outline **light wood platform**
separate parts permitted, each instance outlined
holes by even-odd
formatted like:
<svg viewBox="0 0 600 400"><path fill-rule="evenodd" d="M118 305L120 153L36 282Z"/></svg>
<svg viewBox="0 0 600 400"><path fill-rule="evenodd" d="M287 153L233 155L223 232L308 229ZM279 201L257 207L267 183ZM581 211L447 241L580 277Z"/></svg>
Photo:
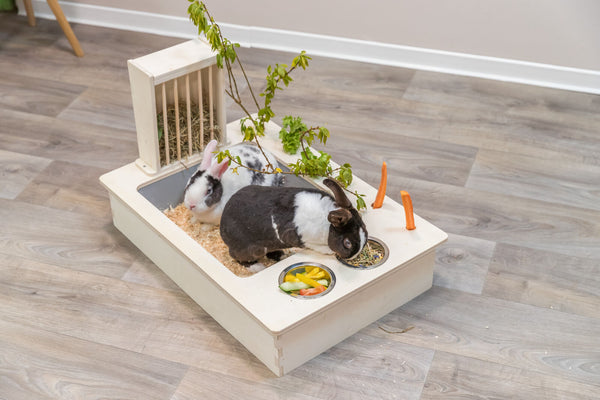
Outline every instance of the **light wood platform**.
<svg viewBox="0 0 600 400"><path fill-rule="evenodd" d="M158 270L112 224L107 194L97 181L100 175L134 160L137 156L126 61L183 40L74 24L73 29L87 53L85 58L64 57L69 44L54 21L39 20L36 30L29 29L24 17L0 14L0 364L0 399L130 398L135 399L441 399L470 398L545 399L596 399L600 386L600 96L315 57L308 70L300 73L273 106L282 114L302 114L308 124L326 124L333 136L327 147L336 159L350 161L359 176L376 187L382 160L388 163L388 194L399 201L401 188L412 193L415 212L451 234L437 255L432 289L280 379L276 377ZM293 55L257 50L241 50L252 78L261 86L266 63L288 62ZM230 105L227 119L238 119L240 112ZM413 326L406 333L389 333Z"/></svg>

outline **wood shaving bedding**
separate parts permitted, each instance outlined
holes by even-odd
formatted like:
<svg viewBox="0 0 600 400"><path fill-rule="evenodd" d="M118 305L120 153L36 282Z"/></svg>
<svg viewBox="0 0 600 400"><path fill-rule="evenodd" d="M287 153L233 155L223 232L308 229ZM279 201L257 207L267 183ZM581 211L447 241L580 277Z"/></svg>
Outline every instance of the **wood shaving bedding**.
<svg viewBox="0 0 600 400"><path fill-rule="evenodd" d="M242 277L252 276L258 269L245 267L230 256L228 248L221 238L218 225L205 224L201 223L192 223L192 212L182 203L176 207L164 210L164 214L204 248L232 272L236 275ZM258 262L268 268L277 262L265 257ZM290 251L285 251L284 257L291 255Z"/></svg>

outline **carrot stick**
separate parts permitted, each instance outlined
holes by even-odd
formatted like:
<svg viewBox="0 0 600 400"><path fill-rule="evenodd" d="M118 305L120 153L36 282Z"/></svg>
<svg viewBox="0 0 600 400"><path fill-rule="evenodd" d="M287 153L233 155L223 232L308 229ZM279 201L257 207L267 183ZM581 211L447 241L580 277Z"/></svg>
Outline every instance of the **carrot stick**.
<svg viewBox="0 0 600 400"><path fill-rule="evenodd" d="M382 207L386 191L387 181L387 166L386 162L383 162L382 167L381 178L380 183L377 194L375 200L372 204L372 208L380 208Z"/></svg>
<svg viewBox="0 0 600 400"><path fill-rule="evenodd" d="M414 222L414 218L412 202L411 198L408 192L404 191L401 191L401 198L403 207L404 207L406 219L406 226L407 230L412 230L417 229Z"/></svg>

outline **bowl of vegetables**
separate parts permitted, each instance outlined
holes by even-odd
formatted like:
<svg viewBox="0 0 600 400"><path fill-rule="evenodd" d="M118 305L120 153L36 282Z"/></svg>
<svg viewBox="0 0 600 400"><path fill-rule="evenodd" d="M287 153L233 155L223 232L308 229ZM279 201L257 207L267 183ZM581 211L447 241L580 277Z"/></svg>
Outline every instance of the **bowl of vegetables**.
<svg viewBox="0 0 600 400"><path fill-rule="evenodd" d="M330 292L335 284L335 276L332 270L324 265L319 263L309 262L299 262L291 265L282 271L279 277L279 288L285 293L291 296L299 298L317 298Z"/></svg>
<svg viewBox="0 0 600 400"><path fill-rule="evenodd" d="M370 269L375 268L383 264L387 259L389 255L389 250L383 241L374 237L369 237L366 244L358 255L351 259L344 259L337 257L339 261L348 266L359 269Z"/></svg>

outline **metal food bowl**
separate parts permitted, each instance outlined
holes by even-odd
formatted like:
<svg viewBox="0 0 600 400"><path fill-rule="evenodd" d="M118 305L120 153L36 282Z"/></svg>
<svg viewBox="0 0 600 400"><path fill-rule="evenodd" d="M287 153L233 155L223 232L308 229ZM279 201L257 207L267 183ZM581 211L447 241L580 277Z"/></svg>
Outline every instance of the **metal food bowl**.
<svg viewBox="0 0 600 400"><path fill-rule="evenodd" d="M332 270L328 267L322 264L314 262L300 262L291 265L284 269L279 276L278 285L281 285L284 281L287 274L291 272L302 273L306 271L306 267L317 267L321 269L325 272L326 276L330 283L326 290L318 294L311 295L305 296L295 293L291 292L286 292L280 289L284 293L293 297L298 298L306 299L317 298L325 295L331 291L335 285L336 279L335 275Z"/></svg>
<svg viewBox="0 0 600 400"><path fill-rule="evenodd" d="M378 261L372 264L368 265L362 265L360 264L356 265L356 262L352 262L357 258L348 260L347 259L343 259L338 256L336 256L339 261L345 265L353 268L360 269L372 269L377 267L385 263L389 256L389 249L385 243L379 239L374 237L369 237L367 243L374 243L382 247L384 253Z"/></svg>

